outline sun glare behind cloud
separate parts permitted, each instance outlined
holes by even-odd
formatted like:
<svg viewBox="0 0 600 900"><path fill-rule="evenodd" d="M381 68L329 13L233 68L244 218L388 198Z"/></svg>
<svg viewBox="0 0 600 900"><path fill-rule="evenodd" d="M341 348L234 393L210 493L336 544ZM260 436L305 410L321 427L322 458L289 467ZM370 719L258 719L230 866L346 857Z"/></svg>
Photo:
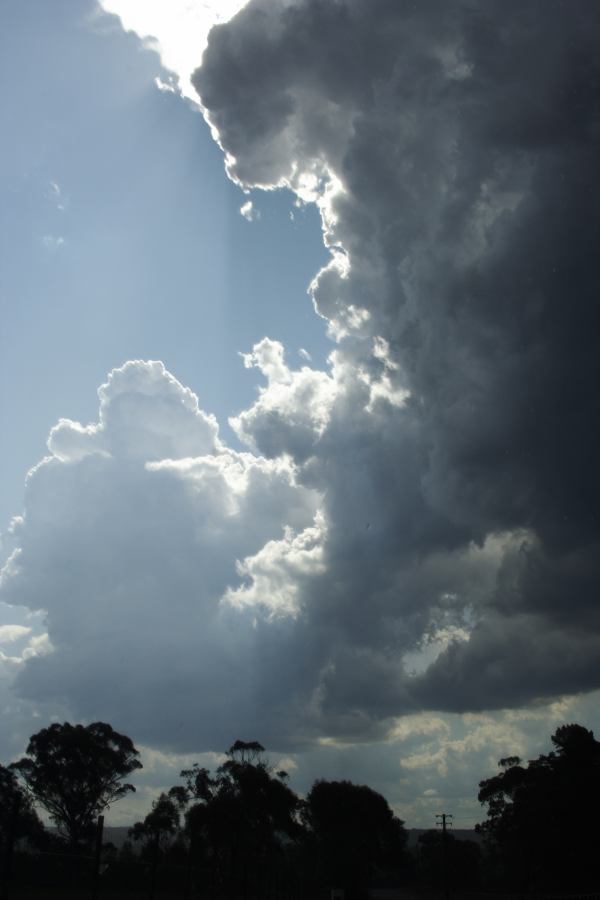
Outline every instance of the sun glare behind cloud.
<svg viewBox="0 0 600 900"><path fill-rule="evenodd" d="M163 65L178 77L180 92L186 97L197 103L198 97L191 83L191 75L198 66L207 43L209 31L214 25L229 21L249 0L199 0L195 2L188 0L98 0L105 11L119 16L125 30L135 32L159 52Z"/></svg>

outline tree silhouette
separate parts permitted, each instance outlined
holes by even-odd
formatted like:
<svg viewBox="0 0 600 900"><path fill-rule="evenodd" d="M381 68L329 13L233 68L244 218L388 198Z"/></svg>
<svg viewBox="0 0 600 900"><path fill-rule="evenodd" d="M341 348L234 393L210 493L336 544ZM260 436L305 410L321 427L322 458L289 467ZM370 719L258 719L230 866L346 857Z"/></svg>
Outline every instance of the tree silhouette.
<svg viewBox="0 0 600 900"><path fill-rule="evenodd" d="M14 773L9 769L0 764L0 843L3 844L13 824L13 815L15 816L14 823L14 839L26 838L34 844L43 840L44 828L32 805L30 797L21 788Z"/></svg>
<svg viewBox="0 0 600 900"><path fill-rule="evenodd" d="M600 799L600 743L594 739L593 732L577 724L560 726L551 737L555 749L523 765L518 757L510 757L500 760L501 773L480 783L479 801L488 807L488 820L478 827L487 838L492 851L503 869L505 878L520 889L591 889L600 876L600 867L597 861L597 810Z"/></svg>
<svg viewBox="0 0 600 900"><path fill-rule="evenodd" d="M348 781L320 781L314 784L305 801L303 815L313 847L314 861L320 880L330 887L344 888L352 895L360 895L366 892L370 879L378 872L402 867L407 835L402 822L393 813L383 796L366 786L354 784Z"/></svg>
<svg viewBox="0 0 600 900"><path fill-rule="evenodd" d="M245 742L238 739L234 743L229 749L228 754L232 761L243 764L247 763L254 764L260 764L265 749L258 741Z"/></svg>
<svg viewBox="0 0 600 900"><path fill-rule="evenodd" d="M180 811L175 800L163 792L154 802L151 810L143 821L137 821L127 834L135 841L142 841L146 846L151 843L168 842L176 836L179 830L180 822Z"/></svg>
<svg viewBox="0 0 600 900"><path fill-rule="evenodd" d="M245 742L238 740L227 751L228 758L217 770L215 776L197 765L182 772L186 792L191 804L186 814L186 832L197 848L203 848L206 860L210 862L215 880L221 884L245 889L249 882L263 881L274 860L280 856L284 845L297 839L301 830L297 816L300 804L298 798L285 782L287 775L283 772L274 774L263 754L265 749L257 741ZM181 788L173 788L169 794L174 798Z"/></svg>
<svg viewBox="0 0 600 900"><path fill-rule="evenodd" d="M97 722L87 726L55 723L32 736L26 750L28 755L10 766L22 780L30 796L46 810L62 835L75 847L90 837L93 821L111 803L136 789L131 784L123 783L123 778L142 766L138 759L139 754L129 738L115 731L107 723Z"/></svg>
<svg viewBox="0 0 600 900"><path fill-rule="evenodd" d="M481 849L475 841L467 840L459 840L449 831L444 835L441 831L432 829L426 831L418 837L416 852L419 876L430 885L439 888L443 887L447 884L450 888L457 889L473 888L478 886L480 878Z"/></svg>

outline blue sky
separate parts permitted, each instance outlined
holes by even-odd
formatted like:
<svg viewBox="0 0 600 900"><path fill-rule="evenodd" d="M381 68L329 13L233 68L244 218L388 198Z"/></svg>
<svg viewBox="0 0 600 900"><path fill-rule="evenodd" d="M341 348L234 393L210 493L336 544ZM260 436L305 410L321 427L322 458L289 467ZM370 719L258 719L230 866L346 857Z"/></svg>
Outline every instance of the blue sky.
<svg viewBox="0 0 600 900"><path fill-rule="evenodd" d="M143 49L137 36L124 34L117 19L97 12L93 3L53 2L10 3L3 6L1 91L5 122L0 150L0 293L2 305L0 408L3 424L0 517L3 527L21 510L25 472L43 456L49 430L61 416L91 422L97 414L96 389L111 369L130 359L159 359L200 395L204 408L216 414L227 433L227 418L251 402L260 377L244 368L238 355L266 335L284 341L293 359L301 346L321 365L332 347L306 293L309 281L326 258L315 207L295 207L290 192L256 192L253 202L261 217L249 223L238 211L249 198L224 175L223 157L198 110L172 93L156 90L155 77L167 77L155 52Z"/></svg>

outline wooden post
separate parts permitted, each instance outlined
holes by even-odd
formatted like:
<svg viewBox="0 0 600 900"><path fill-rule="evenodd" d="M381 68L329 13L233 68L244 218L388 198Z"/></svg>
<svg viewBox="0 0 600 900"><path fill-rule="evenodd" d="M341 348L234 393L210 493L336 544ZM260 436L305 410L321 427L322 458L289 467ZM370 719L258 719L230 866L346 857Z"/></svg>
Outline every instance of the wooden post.
<svg viewBox="0 0 600 900"><path fill-rule="evenodd" d="M97 821L94 858L93 867L92 894L92 900L97 900L98 896L98 883L99 879L103 838L104 816L100 815Z"/></svg>

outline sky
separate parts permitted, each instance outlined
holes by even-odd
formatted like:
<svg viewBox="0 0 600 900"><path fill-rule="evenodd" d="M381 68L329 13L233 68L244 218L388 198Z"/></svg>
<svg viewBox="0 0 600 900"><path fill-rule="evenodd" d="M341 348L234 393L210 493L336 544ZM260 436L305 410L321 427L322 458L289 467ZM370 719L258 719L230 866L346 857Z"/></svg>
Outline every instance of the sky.
<svg viewBox="0 0 600 900"><path fill-rule="evenodd" d="M381 791L409 827L429 827L441 811L453 813L457 828L482 820L476 785L508 754L531 758L547 750L553 728L570 720L599 730L598 354L596 165L600 122L597 47L600 13L594 2L433 0L251 0L246 5L134 0L13 0L0 13L6 139L0 144L0 414L2 418L0 632L1 760L21 756L30 734L52 721L108 721L143 749L137 794L110 809L110 824L128 824L193 761L213 767L236 738L260 741L302 794L316 777L350 779Z"/></svg>

